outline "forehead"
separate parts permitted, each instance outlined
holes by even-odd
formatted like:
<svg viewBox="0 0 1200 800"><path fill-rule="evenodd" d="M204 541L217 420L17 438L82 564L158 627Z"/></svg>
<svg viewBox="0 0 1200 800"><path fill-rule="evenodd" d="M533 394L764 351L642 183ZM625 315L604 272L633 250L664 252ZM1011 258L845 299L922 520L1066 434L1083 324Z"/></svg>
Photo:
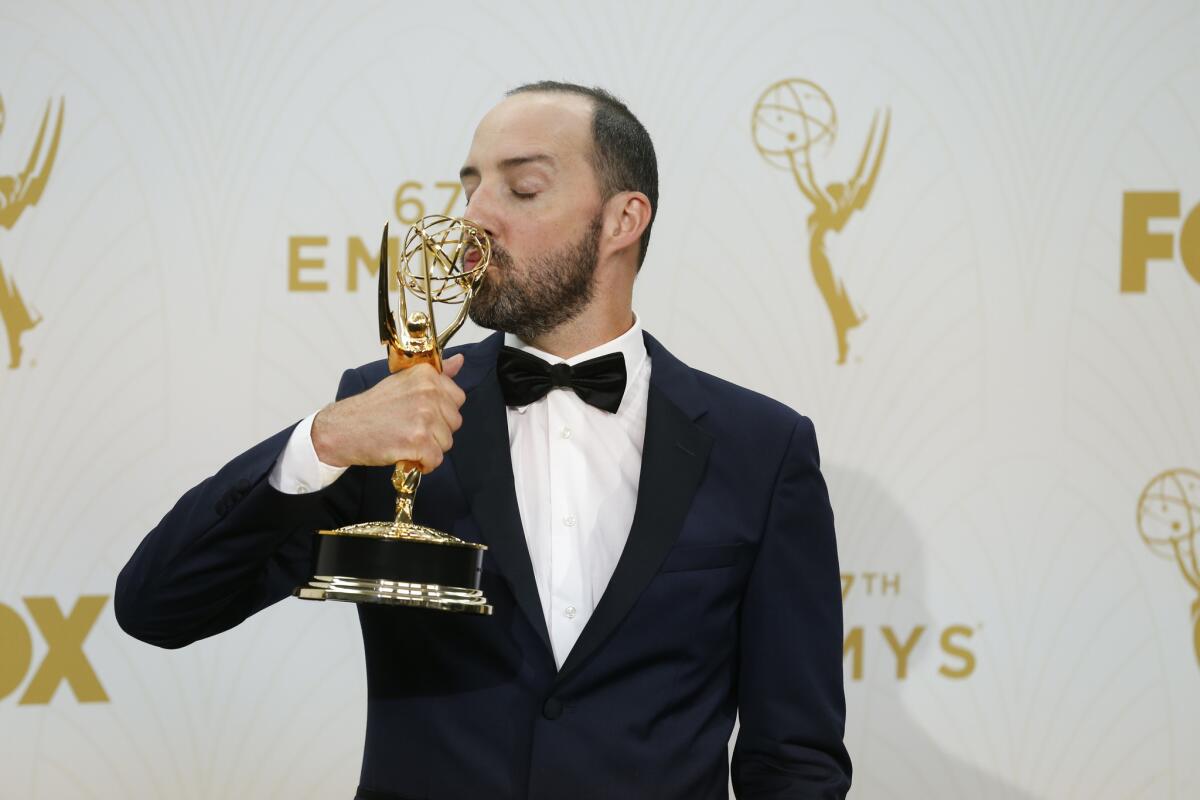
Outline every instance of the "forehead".
<svg viewBox="0 0 1200 800"><path fill-rule="evenodd" d="M486 167L490 161L498 161L516 155L545 153L562 162L582 160L590 154L593 107L589 98L566 93L526 92L506 98L486 114L476 129L468 159L469 164Z"/></svg>

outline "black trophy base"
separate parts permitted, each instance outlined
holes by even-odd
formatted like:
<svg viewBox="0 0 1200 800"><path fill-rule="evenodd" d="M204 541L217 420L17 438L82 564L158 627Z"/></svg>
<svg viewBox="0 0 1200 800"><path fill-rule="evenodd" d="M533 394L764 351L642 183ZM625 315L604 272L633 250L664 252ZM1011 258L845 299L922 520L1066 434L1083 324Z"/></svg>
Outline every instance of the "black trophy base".
<svg viewBox="0 0 1200 800"><path fill-rule="evenodd" d="M319 531L315 544L314 575L306 584L296 589L294 595L303 599L410 606L438 610L490 615L493 611L479 587L484 546L468 542L419 526L388 523L369 523L331 531Z"/></svg>

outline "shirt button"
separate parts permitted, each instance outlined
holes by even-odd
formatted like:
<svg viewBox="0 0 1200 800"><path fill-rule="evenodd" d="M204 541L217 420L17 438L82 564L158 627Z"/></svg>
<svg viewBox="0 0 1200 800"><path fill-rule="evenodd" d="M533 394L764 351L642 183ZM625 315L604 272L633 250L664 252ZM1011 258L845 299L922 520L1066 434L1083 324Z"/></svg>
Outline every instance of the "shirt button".
<svg viewBox="0 0 1200 800"><path fill-rule="evenodd" d="M572 605L568 605L564 610L564 616L568 619L574 619L577 614L577 609Z"/></svg>
<svg viewBox="0 0 1200 800"><path fill-rule="evenodd" d="M303 494L309 492L309 487L306 483L300 482L295 487L295 492L298 494Z"/></svg>
<svg viewBox="0 0 1200 800"><path fill-rule="evenodd" d="M562 521L564 525L568 527L574 527L577 521L575 515L565 515Z"/></svg>
<svg viewBox="0 0 1200 800"><path fill-rule="evenodd" d="M566 439L570 439L572 435L572 430L568 427L564 426L560 433L560 437L565 440Z"/></svg>

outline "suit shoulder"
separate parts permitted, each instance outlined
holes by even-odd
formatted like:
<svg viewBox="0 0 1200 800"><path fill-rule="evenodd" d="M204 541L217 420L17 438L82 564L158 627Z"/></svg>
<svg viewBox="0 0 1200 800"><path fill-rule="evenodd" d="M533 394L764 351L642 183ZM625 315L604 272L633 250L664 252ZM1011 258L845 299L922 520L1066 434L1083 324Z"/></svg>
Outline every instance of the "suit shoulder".
<svg viewBox="0 0 1200 800"><path fill-rule="evenodd" d="M775 435L789 435L793 432L815 438L814 426L810 418L774 398L702 371L693 369L693 374L710 399L710 412L716 410L724 416L735 416L739 425L769 431Z"/></svg>
<svg viewBox="0 0 1200 800"><path fill-rule="evenodd" d="M363 391L375 385L390 374L387 359L382 359L345 370L343 374L339 391L341 397L343 389L352 389L354 384L358 384L357 391Z"/></svg>

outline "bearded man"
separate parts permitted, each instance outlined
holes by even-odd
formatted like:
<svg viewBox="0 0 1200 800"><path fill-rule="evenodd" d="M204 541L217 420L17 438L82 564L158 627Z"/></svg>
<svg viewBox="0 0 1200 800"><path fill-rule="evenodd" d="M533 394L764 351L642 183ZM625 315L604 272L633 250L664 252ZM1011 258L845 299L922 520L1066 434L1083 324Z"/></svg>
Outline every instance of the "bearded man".
<svg viewBox="0 0 1200 800"><path fill-rule="evenodd" d="M415 513L417 522L487 546L481 584L495 616L443 614L394 606L359 605L369 679L367 735L357 798L694 800L725 797L730 771L726 747L737 716L741 723L732 759L732 784L739 798L841 798L848 791L851 766L845 749L840 584L832 516L811 421L774 401L689 368L643 331L632 309L633 283L645 257L658 196L656 159L649 135L627 107L602 90L544 81L515 89L480 121L461 175L469 216L493 241L493 262L470 311L475 323L499 331L480 343L449 349L443 374L422 365L390 375L383 360L344 373L335 403L244 453L184 496L142 543L118 579L114 607L127 632L160 647L178 647L225 630L289 594L309 578L313 530L392 516L391 467L401 460L417 462L425 475ZM598 357L620 365L617 390L596 396L564 385L530 392L524 376L563 362L577 372Z"/></svg>

